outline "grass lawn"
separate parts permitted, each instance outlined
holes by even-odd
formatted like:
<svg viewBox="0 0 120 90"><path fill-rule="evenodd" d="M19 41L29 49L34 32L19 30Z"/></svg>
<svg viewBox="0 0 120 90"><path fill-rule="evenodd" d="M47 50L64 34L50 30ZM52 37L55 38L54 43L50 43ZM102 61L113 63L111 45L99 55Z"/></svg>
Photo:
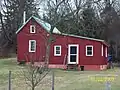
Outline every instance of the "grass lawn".
<svg viewBox="0 0 120 90"><path fill-rule="evenodd" d="M98 82L90 79L88 76L93 77L97 76L110 75L119 75L114 77L115 80L111 82L111 90L120 90L120 69L118 68L116 68L112 70L100 71L68 71L57 69L53 69L51 70L55 72L55 90L108 90L105 87L105 83L107 82ZM8 90L8 73L10 69L12 72L12 90L30 90L30 89L25 83L23 75L21 72L22 72L22 66L17 65L16 59L14 58L11 58L7 59L0 59L0 90ZM41 84L35 89L38 90L51 90L51 71L41 82Z"/></svg>

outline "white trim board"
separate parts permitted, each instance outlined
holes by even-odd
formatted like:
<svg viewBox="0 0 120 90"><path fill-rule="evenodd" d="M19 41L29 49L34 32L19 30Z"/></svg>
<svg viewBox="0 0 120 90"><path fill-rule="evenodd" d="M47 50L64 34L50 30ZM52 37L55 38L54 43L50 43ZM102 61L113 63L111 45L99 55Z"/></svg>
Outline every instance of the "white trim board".
<svg viewBox="0 0 120 90"><path fill-rule="evenodd" d="M105 56L107 57L108 56L107 47L105 47Z"/></svg>
<svg viewBox="0 0 120 90"><path fill-rule="evenodd" d="M103 43L101 46L101 56L103 56Z"/></svg>
<svg viewBox="0 0 120 90"><path fill-rule="evenodd" d="M69 34L62 33L61 35L69 36L79 38L84 39L97 41L102 42L106 42L104 40L92 38L81 36Z"/></svg>
<svg viewBox="0 0 120 90"><path fill-rule="evenodd" d="M50 24L44 21L43 21L40 19L34 16L32 16L19 28L16 32L17 35L21 30L32 18L40 25L48 32L50 32L51 26ZM60 34L62 33L55 27L54 26L53 33Z"/></svg>
<svg viewBox="0 0 120 90"><path fill-rule="evenodd" d="M31 17L19 28L16 32L17 35L19 31L29 22L32 17Z"/></svg>

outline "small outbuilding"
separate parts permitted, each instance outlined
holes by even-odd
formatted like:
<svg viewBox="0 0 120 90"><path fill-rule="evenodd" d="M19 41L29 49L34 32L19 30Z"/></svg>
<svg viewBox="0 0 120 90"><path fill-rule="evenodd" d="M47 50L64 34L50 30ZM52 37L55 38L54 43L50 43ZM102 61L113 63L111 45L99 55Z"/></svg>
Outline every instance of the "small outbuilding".
<svg viewBox="0 0 120 90"><path fill-rule="evenodd" d="M72 35L70 34L66 34L62 33L55 27L53 31L53 39L54 39L51 46L50 47L50 54L49 67L52 68L67 68L70 66L77 66L77 67L82 69L83 70L102 70L106 68L107 64L108 47L107 43L103 40L92 38L85 37L81 36ZM18 29L16 33L17 35L17 58L18 62L23 62L21 61L29 62L29 58L27 61L26 56L28 55L34 57L35 62L44 62L44 57L45 59L47 41L51 27L51 25L41 20L36 17L32 16Z"/></svg>

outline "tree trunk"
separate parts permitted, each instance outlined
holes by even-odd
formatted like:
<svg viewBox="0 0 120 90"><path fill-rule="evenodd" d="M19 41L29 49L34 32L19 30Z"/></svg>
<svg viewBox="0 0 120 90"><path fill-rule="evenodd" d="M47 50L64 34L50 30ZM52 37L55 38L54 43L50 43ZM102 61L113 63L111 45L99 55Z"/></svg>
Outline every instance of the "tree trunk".
<svg viewBox="0 0 120 90"><path fill-rule="evenodd" d="M48 68L50 55L50 49L52 41L52 37L53 37L52 33L54 28L52 25L51 28L47 42L47 45L45 58L45 67Z"/></svg>
<svg viewBox="0 0 120 90"><path fill-rule="evenodd" d="M32 90L35 90L35 88L36 87L32 86Z"/></svg>

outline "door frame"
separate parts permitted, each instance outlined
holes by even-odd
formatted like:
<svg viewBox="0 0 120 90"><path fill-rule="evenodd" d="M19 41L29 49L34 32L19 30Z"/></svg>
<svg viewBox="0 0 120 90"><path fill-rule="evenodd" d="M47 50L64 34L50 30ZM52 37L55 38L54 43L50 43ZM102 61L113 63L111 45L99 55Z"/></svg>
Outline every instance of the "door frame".
<svg viewBox="0 0 120 90"><path fill-rule="evenodd" d="M79 56L79 44L69 44L68 47L68 64L78 64ZM71 46L75 46L77 49L77 51L76 56L77 54L76 59L77 57L76 62L70 62L70 48Z"/></svg>

